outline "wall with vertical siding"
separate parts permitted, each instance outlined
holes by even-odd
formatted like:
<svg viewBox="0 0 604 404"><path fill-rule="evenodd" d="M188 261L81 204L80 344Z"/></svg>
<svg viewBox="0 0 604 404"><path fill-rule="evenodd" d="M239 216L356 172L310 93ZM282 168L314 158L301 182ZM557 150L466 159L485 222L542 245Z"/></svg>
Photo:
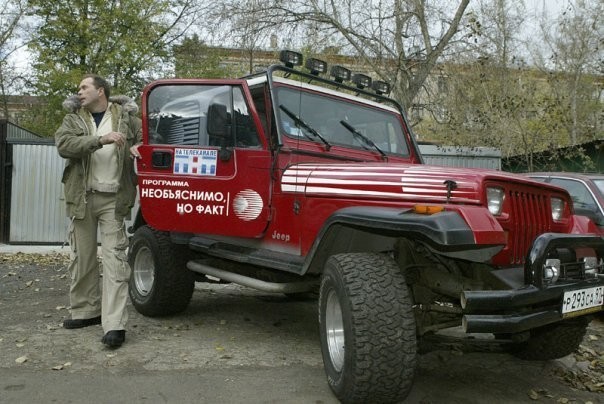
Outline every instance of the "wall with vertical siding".
<svg viewBox="0 0 604 404"><path fill-rule="evenodd" d="M62 241L66 233L67 220L65 214L65 207L62 191L61 178L64 165L64 161L58 154L54 144L13 144L13 157L10 216L10 243L58 243Z"/></svg>
<svg viewBox="0 0 604 404"><path fill-rule="evenodd" d="M487 147L471 147L426 145L419 145L425 163L431 165L437 165L451 167L480 168L501 170L501 152L499 149Z"/></svg>

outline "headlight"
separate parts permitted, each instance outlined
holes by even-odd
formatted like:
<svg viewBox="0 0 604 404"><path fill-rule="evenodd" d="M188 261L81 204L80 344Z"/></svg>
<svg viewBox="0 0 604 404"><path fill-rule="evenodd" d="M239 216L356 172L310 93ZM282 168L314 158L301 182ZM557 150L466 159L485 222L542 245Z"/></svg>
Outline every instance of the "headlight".
<svg viewBox="0 0 604 404"><path fill-rule="evenodd" d="M598 277L599 269L600 266L597 257L585 257L580 260L583 262L584 267L584 271L586 278L596 278Z"/></svg>
<svg viewBox="0 0 604 404"><path fill-rule="evenodd" d="M561 263L560 259L547 259L543 269L543 280L548 284L554 284L558 279L560 273Z"/></svg>
<svg viewBox="0 0 604 404"><path fill-rule="evenodd" d="M552 197L551 200L551 209L552 219L556 221L557 221L561 220L565 206L565 202L561 199Z"/></svg>
<svg viewBox="0 0 604 404"><path fill-rule="evenodd" d="M488 187L486 191L487 201L487 205L490 213L496 216L501 214L502 208L503 207L504 193L503 189L494 187Z"/></svg>

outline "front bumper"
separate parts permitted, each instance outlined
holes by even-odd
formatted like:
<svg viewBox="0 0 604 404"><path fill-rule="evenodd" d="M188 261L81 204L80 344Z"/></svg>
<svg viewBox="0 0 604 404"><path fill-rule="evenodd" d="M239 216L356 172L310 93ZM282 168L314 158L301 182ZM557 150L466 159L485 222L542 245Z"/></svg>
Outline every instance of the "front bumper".
<svg viewBox="0 0 604 404"><path fill-rule="evenodd" d="M525 262L524 271L525 286L516 289L496 290L464 291L461 295L461 304L464 312L462 324L466 333L517 333L564 320L562 310L564 292L604 286L604 269L601 264L604 259L604 238L597 236L574 235L547 233L538 237L533 244ZM572 277L562 278L552 285L546 285L543 279L544 264L547 258L559 248L572 249L589 248L595 251L600 265L598 274L590 278L579 272ZM584 311L572 313L576 316L586 315L592 312L602 310L602 305Z"/></svg>

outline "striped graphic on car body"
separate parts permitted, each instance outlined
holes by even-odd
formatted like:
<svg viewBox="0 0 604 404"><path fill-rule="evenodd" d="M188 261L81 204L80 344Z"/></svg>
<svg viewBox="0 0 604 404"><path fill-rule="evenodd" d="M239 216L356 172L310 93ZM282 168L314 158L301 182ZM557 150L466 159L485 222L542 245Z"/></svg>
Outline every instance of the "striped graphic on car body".
<svg viewBox="0 0 604 404"><path fill-rule="evenodd" d="M443 181L453 179L451 173L438 168L423 166L421 170L414 166L401 165L343 164L328 165L314 164L300 164L289 167L285 170L281 180L282 191L288 193L303 193L307 195L332 195L340 197L354 197L411 200L446 200L448 190ZM457 188L451 192L451 202L462 203L479 203L478 188L479 178L466 175L462 178L455 177Z"/></svg>

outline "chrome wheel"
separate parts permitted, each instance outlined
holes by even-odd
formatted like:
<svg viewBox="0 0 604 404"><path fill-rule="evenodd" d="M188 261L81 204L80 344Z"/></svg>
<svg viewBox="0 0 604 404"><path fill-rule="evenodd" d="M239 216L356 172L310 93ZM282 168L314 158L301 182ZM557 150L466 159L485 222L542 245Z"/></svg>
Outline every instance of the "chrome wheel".
<svg viewBox="0 0 604 404"><path fill-rule="evenodd" d="M148 247L141 247L136 254L133 269L133 276L135 285L138 292L141 296L147 296L150 292L154 282L155 276L155 265L152 252Z"/></svg>
<svg viewBox="0 0 604 404"><path fill-rule="evenodd" d="M335 370L339 373L342 369L344 364L345 350L345 338L342 312L340 303L336 293L333 289L329 291L326 303L325 312L325 326L327 345L331 362Z"/></svg>

